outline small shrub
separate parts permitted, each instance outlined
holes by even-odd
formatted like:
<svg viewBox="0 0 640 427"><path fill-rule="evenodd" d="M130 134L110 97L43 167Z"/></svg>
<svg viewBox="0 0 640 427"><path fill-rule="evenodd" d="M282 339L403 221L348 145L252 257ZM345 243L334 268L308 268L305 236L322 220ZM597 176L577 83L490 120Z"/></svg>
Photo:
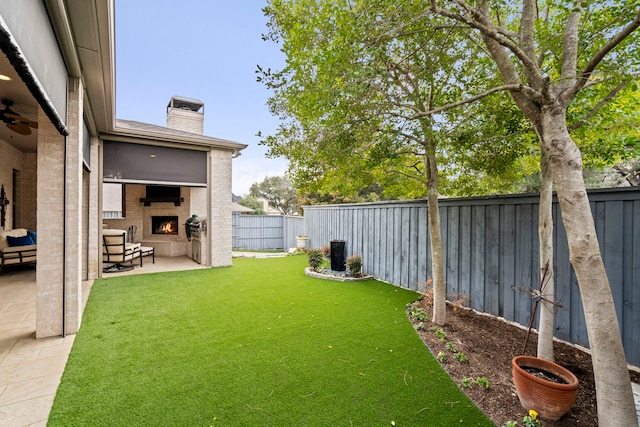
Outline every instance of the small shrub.
<svg viewBox="0 0 640 427"><path fill-rule="evenodd" d="M317 249L312 249L307 252L308 262L308 264L313 271L319 271L320 268L324 258L323 257L321 251Z"/></svg>
<svg viewBox="0 0 640 427"><path fill-rule="evenodd" d="M362 265L362 257L359 255L352 255L346 259L346 266L351 276L355 277L359 277L361 275Z"/></svg>
<svg viewBox="0 0 640 427"><path fill-rule="evenodd" d="M323 257L328 258L330 257L330 247L329 245L325 245L321 247L320 252L321 252Z"/></svg>
<svg viewBox="0 0 640 427"><path fill-rule="evenodd" d="M474 379L468 377L464 377L461 381L460 385L464 388L471 388L475 386L481 386L487 389L490 387L489 381L488 381L486 377L479 377L474 380Z"/></svg>
<svg viewBox="0 0 640 427"><path fill-rule="evenodd" d="M303 248L297 248L292 252L290 252L286 255L289 256L305 255L307 254L307 250Z"/></svg>
<svg viewBox="0 0 640 427"><path fill-rule="evenodd" d="M538 414L534 409L529 410L527 417L526 415L522 420L525 427L537 427L541 426L541 422L538 419Z"/></svg>
<svg viewBox="0 0 640 427"><path fill-rule="evenodd" d="M419 323L415 325L415 329L418 330L424 330L425 326L423 322L419 322Z"/></svg>
<svg viewBox="0 0 640 427"><path fill-rule="evenodd" d="M443 352L439 352L436 357L437 360L442 363L446 362L447 358L445 354Z"/></svg>
<svg viewBox="0 0 640 427"><path fill-rule="evenodd" d="M428 321L430 320L427 313L426 312L423 308L418 305L410 305L409 308L409 313L415 320L422 321Z"/></svg>
<svg viewBox="0 0 640 427"><path fill-rule="evenodd" d="M485 377L478 377L475 382L479 385L487 389L489 389L490 388L490 384L489 380Z"/></svg>
<svg viewBox="0 0 640 427"><path fill-rule="evenodd" d="M446 341L446 334L443 329L440 328L434 325L434 326L431 327L431 329L434 333L438 339L439 341L444 342Z"/></svg>
<svg viewBox="0 0 640 427"><path fill-rule="evenodd" d="M460 385L464 388L470 388L472 387L474 383L473 379L468 377L464 377L461 381L461 383Z"/></svg>
<svg viewBox="0 0 640 427"><path fill-rule="evenodd" d="M454 356L458 361L462 363L466 363L468 362L468 358L463 353L459 352L458 352L454 354Z"/></svg>
<svg viewBox="0 0 640 427"><path fill-rule="evenodd" d="M454 344L451 342L447 342L445 346L446 349L453 353L458 353L456 348Z"/></svg>

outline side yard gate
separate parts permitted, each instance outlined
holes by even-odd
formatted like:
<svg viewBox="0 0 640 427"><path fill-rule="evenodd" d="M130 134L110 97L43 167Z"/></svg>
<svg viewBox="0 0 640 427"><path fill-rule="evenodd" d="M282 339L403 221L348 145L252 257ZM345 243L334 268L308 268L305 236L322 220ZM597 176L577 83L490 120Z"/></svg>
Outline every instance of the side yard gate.
<svg viewBox="0 0 640 427"><path fill-rule="evenodd" d="M245 215L233 214L232 219L233 250L285 250L296 247L296 236L304 234L304 218L296 216L272 215Z"/></svg>
<svg viewBox="0 0 640 427"><path fill-rule="evenodd" d="M439 200L448 295L468 296L470 307L527 326L533 301L513 287L531 290L537 288L540 281L537 225L538 221L538 194ZM345 240L345 255L362 255L364 272L384 281L421 292L431 273L431 254L429 242L426 201L410 201L304 207L305 227L310 238L308 247L317 248L329 244L331 240ZM603 258L614 297L627 359L633 365L640 366L640 335L636 332L640 321L640 191L636 188L590 190L589 195ZM553 203L555 256L553 262L556 279L556 300L564 306L558 310L555 317L557 338L588 347L588 341L579 289L569 258L568 245L557 202Z"/></svg>

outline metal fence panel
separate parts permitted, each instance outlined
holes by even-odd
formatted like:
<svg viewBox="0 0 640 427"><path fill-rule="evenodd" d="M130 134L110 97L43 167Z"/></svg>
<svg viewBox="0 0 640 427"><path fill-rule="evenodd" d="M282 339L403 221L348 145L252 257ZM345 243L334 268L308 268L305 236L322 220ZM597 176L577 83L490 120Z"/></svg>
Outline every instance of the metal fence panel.
<svg viewBox="0 0 640 427"><path fill-rule="evenodd" d="M269 215L244 215L234 214L232 218L232 225L233 247L236 250L286 250L296 247L296 236L304 234L304 218L293 216Z"/></svg>
<svg viewBox="0 0 640 427"><path fill-rule="evenodd" d="M440 200L441 227L448 294L468 297L471 308L526 325L533 305L530 298L512 288L533 289L538 287L540 278L537 225L539 196L519 195ZM431 256L426 201L410 201L304 207L305 229L310 238L310 247L321 247L333 240L345 240L346 257L358 253L363 256L363 271L379 279L405 288L421 291L431 275ZM589 196L602 254L614 297L627 358L630 363L640 366L640 334L635 330L640 323L640 190L636 188L590 190ZM556 313L556 337L588 347L588 339L578 284L570 262L568 246L558 204L554 200L554 257L553 264L556 280L556 300L564 306Z"/></svg>

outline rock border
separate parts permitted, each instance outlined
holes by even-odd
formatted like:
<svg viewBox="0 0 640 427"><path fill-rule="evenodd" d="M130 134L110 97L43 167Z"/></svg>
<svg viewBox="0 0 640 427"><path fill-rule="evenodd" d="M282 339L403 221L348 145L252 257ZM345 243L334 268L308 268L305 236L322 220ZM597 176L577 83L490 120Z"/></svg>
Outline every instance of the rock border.
<svg viewBox="0 0 640 427"><path fill-rule="evenodd" d="M373 279L373 275L368 275L360 277L344 277L325 274L313 271L309 266L305 270L305 275L315 278L344 282L359 281Z"/></svg>

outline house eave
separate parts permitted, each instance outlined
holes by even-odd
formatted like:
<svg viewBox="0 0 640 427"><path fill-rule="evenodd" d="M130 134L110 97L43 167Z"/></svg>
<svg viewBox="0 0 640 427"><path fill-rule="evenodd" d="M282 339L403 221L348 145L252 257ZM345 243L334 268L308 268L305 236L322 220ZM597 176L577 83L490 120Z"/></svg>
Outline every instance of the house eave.
<svg viewBox="0 0 640 427"><path fill-rule="evenodd" d="M238 153L248 147L248 145L228 140L194 134L182 135L175 135L158 131L146 131L130 129L125 129L117 126L112 132L105 132L100 135L101 139L121 142L142 143L153 145L168 146L196 149L221 149Z"/></svg>

